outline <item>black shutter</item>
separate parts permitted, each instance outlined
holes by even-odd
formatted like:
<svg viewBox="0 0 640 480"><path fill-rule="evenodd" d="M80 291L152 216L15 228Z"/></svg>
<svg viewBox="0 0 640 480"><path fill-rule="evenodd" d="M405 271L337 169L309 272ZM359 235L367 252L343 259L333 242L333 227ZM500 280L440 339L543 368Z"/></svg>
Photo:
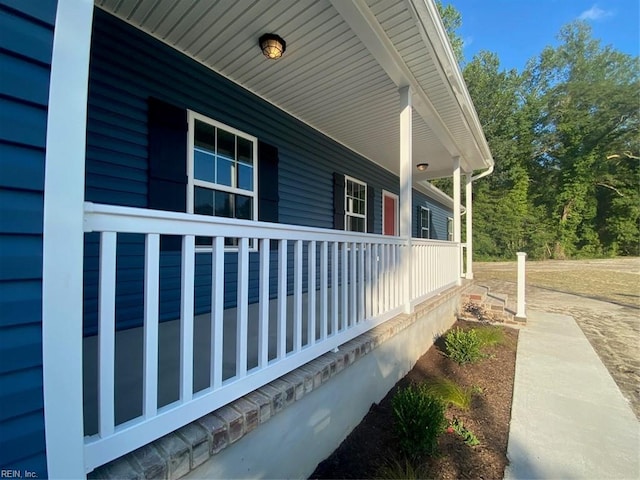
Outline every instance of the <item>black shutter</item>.
<svg viewBox="0 0 640 480"><path fill-rule="evenodd" d="M277 223L279 218L278 213L279 192L278 179L278 168L279 162L278 149L259 140L258 148L258 220Z"/></svg>
<svg viewBox="0 0 640 480"><path fill-rule="evenodd" d="M333 193L334 215L333 228L339 230L345 230L345 180L344 175L336 172L333 172Z"/></svg>
<svg viewBox="0 0 640 480"><path fill-rule="evenodd" d="M152 209L182 212L186 212L187 186L187 136L188 132L187 111L154 98L148 98L148 152L149 160L148 197L148 208ZM181 245L180 237L172 237L162 236L161 250L181 250Z"/></svg>
<svg viewBox="0 0 640 480"><path fill-rule="evenodd" d="M148 199L148 207L152 209L186 212L187 182L187 134L188 130L186 110L169 104L154 98L149 98L148 105L149 182Z"/></svg>
<svg viewBox="0 0 640 480"><path fill-rule="evenodd" d="M374 189L368 185L367 188L367 224L366 229L367 233L374 233L375 217L375 206L374 204L375 200L375 196Z"/></svg>

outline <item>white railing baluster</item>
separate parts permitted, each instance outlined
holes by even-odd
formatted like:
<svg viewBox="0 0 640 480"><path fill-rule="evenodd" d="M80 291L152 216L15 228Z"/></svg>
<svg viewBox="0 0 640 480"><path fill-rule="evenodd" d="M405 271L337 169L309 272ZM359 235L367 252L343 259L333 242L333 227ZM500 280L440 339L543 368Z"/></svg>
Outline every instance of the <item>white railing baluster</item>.
<svg viewBox="0 0 640 480"><path fill-rule="evenodd" d="M341 331L348 328L349 313L348 308L348 285L349 277L348 254L348 242L341 242L341 276L342 282L341 286L342 314L340 324Z"/></svg>
<svg viewBox="0 0 640 480"><path fill-rule="evenodd" d="M391 266L389 260L389 244L383 244L382 246L383 258L382 262L383 276L383 312L387 312L390 308L390 303L389 299L390 295L390 288Z"/></svg>
<svg viewBox="0 0 640 480"><path fill-rule="evenodd" d="M307 338L307 344L311 345L315 344L316 338L316 259L316 241L309 241L308 248L308 279L307 283L308 313Z"/></svg>
<svg viewBox="0 0 640 480"><path fill-rule="evenodd" d="M143 349L144 358L143 373L144 377L143 396L143 414L145 418L154 417L157 413L158 383L158 352L159 346L158 342L159 314L159 254L160 236L156 234L147 234L145 241L145 262L144 285L144 344Z"/></svg>
<svg viewBox="0 0 640 480"><path fill-rule="evenodd" d="M422 280L423 264L422 259L423 245L417 245L414 250L415 254L415 258L413 260L413 273L412 298L415 298L421 296L423 292L422 284Z"/></svg>
<svg viewBox="0 0 640 480"><path fill-rule="evenodd" d="M98 316L99 334L98 338L99 344L99 380L98 384L99 432L101 438L110 435L114 432L115 424L115 410L114 406L115 396L115 323L116 273L116 255L117 235L114 231L101 233L99 266L100 270L99 285L99 309Z"/></svg>
<svg viewBox="0 0 640 480"><path fill-rule="evenodd" d="M398 303L397 302L398 295L397 294L398 288L400 283L397 275L398 269L398 265L397 263L398 259L396 256L396 245L389 245L390 253L390 290L389 294L390 308L395 308Z"/></svg>
<svg viewBox="0 0 640 480"><path fill-rule="evenodd" d="M277 355L278 359L283 359L286 355L287 315L287 240L279 240L278 251L278 287L277 310Z"/></svg>
<svg viewBox="0 0 640 480"><path fill-rule="evenodd" d="M349 297L350 313L348 321L348 326L354 326L357 322L357 308L358 304L357 293L357 244L353 241L350 245L350 259L349 273L350 283L350 293Z"/></svg>
<svg viewBox="0 0 640 480"><path fill-rule="evenodd" d="M210 384L215 389L219 388L222 384L223 370L223 325L224 303L224 237L218 236L213 238L211 259L212 267L212 287L211 310L211 347Z"/></svg>
<svg viewBox="0 0 640 480"><path fill-rule="evenodd" d="M249 254L248 256L249 240L245 237L239 238L238 253L238 277L237 300L237 318L236 341L236 374L239 379L246 375L247 369L248 318L248 295L249 273Z"/></svg>
<svg viewBox="0 0 640 480"><path fill-rule="evenodd" d="M429 291L435 290L435 264L436 266L434 254L435 249L429 244L428 251L428 263L429 267L428 284L427 286Z"/></svg>
<svg viewBox="0 0 640 480"><path fill-rule="evenodd" d="M411 258L411 298L417 298L420 294L421 290L420 281L421 264L420 259L421 245L415 245L412 247Z"/></svg>
<svg viewBox="0 0 640 480"><path fill-rule="evenodd" d="M358 284L359 290L357 298L358 298L358 310L359 310L357 322L363 321L366 317L365 304L365 243L358 243Z"/></svg>
<svg viewBox="0 0 640 480"><path fill-rule="evenodd" d="M259 368L263 368L267 365L268 361L269 331L269 284L270 276L269 272L270 264L270 239L261 239L259 243L260 261L259 284L259 321L258 340L258 364Z"/></svg>
<svg viewBox="0 0 640 480"><path fill-rule="evenodd" d="M427 274L429 271L429 264L427 260L428 245L420 245L420 263L417 265L420 270L420 289L417 293L416 297L420 295L424 295L429 291L427 287Z"/></svg>
<svg viewBox="0 0 640 480"><path fill-rule="evenodd" d="M380 314L382 310L382 300L381 277L381 249L379 244L374 245L374 263L373 272L374 276L373 283L373 316L376 316Z"/></svg>
<svg viewBox="0 0 640 480"><path fill-rule="evenodd" d="M293 320L294 324L293 339L293 348L294 352L299 352L302 347L302 302L303 268L303 244L301 240L296 240L294 244L294 305Z"/></svg>
<svg viewBox="0 0 640 480"><path fill-rule="evenodd" d="M183 403L192 399L193 395L193 339L194 317L194 284L195 262L195 237L192 235L184 235L182 243L181 279L180 338L180 399Z"/></svg>
<svg viewBox="0 0 640 480"><path fill-rule="evenodd" d="M373 274L372 270L374 264L372 260L373 258L373 246L371 243L367 243L365 249L366 247L366 273L365 286L366 284L365 293L365 318L370 320L373 316L373 288L372 284L373 278Z"/></svg>
<svg viewBox="0 0 640 480"><path fill-rule="evenodd" d="M328 308L329 304L328 293L328 242L324 241L321 242L320 263L320 320L321 324L320 335L320 339L322 340L326 339L328 331Z"/></svg>
<svg viewBox="0 0 640 480"><path fill-rule="evenodd" d="M332 289L332 335L337 335L339 324L338 307L339 301L338 297L339 289L338 281L339 283L338 242L332 242L332 260L331 265L332 283L331 281Z"/></svg>

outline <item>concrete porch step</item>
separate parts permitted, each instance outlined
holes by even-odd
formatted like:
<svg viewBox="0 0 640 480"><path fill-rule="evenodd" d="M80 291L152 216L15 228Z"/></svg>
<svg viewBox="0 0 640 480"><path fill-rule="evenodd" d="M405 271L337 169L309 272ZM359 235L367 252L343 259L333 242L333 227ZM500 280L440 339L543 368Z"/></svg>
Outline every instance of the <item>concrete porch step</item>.
<svg viewBox="0 0 640 480"><path fill-rule="evenodd" d="M458 318L466 320L487 322L492 323L502 323L514 325L523 325L524 322L515 318L516 310L516 305L510 302L507 294L490 291L490 288L482 285L473 285L465 292L461 298L461 303Z"/></svg>

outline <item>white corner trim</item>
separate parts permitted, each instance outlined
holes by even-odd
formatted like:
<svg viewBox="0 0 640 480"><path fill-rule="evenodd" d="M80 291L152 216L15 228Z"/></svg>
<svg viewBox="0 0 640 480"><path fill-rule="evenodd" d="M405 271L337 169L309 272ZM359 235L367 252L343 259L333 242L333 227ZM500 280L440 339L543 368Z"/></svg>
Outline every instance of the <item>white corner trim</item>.
<svg viewBox="0 0 640 480"><path fill-rule="evenodd" d="M43 383L47 466L49 478L85 478L84 453L82 370L82 291L83 269L83 214L88 80L93 8L93 0L58 0L52 54L46 140L43 242L43 302L42 307Z"/></svg>

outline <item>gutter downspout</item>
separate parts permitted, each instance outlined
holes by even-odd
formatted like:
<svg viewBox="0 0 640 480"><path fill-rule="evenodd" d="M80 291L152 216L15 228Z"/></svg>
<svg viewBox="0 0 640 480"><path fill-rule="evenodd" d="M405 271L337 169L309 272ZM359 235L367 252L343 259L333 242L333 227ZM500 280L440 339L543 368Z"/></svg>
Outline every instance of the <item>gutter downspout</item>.
<svg viewBox="0 0 640 480"><path fill-rule="evenodd" d="M467 212L466 221L466 236L465 240L466 252L466 263L465 278L469 280L473 279L473 246L472 235L473 237L472 228L472 184L474 181L489 175L494 171L494 164L492 163L487 170L475 176L468 175L466 185L466 214Z"/></svg>
<svg viewBox="0 0 640 480"><path fill-rule="evenodd" d="M489 175L494 172L494 163L492 163L487 170L475 176L472 176L471 181L472 182Z"/></svg>

